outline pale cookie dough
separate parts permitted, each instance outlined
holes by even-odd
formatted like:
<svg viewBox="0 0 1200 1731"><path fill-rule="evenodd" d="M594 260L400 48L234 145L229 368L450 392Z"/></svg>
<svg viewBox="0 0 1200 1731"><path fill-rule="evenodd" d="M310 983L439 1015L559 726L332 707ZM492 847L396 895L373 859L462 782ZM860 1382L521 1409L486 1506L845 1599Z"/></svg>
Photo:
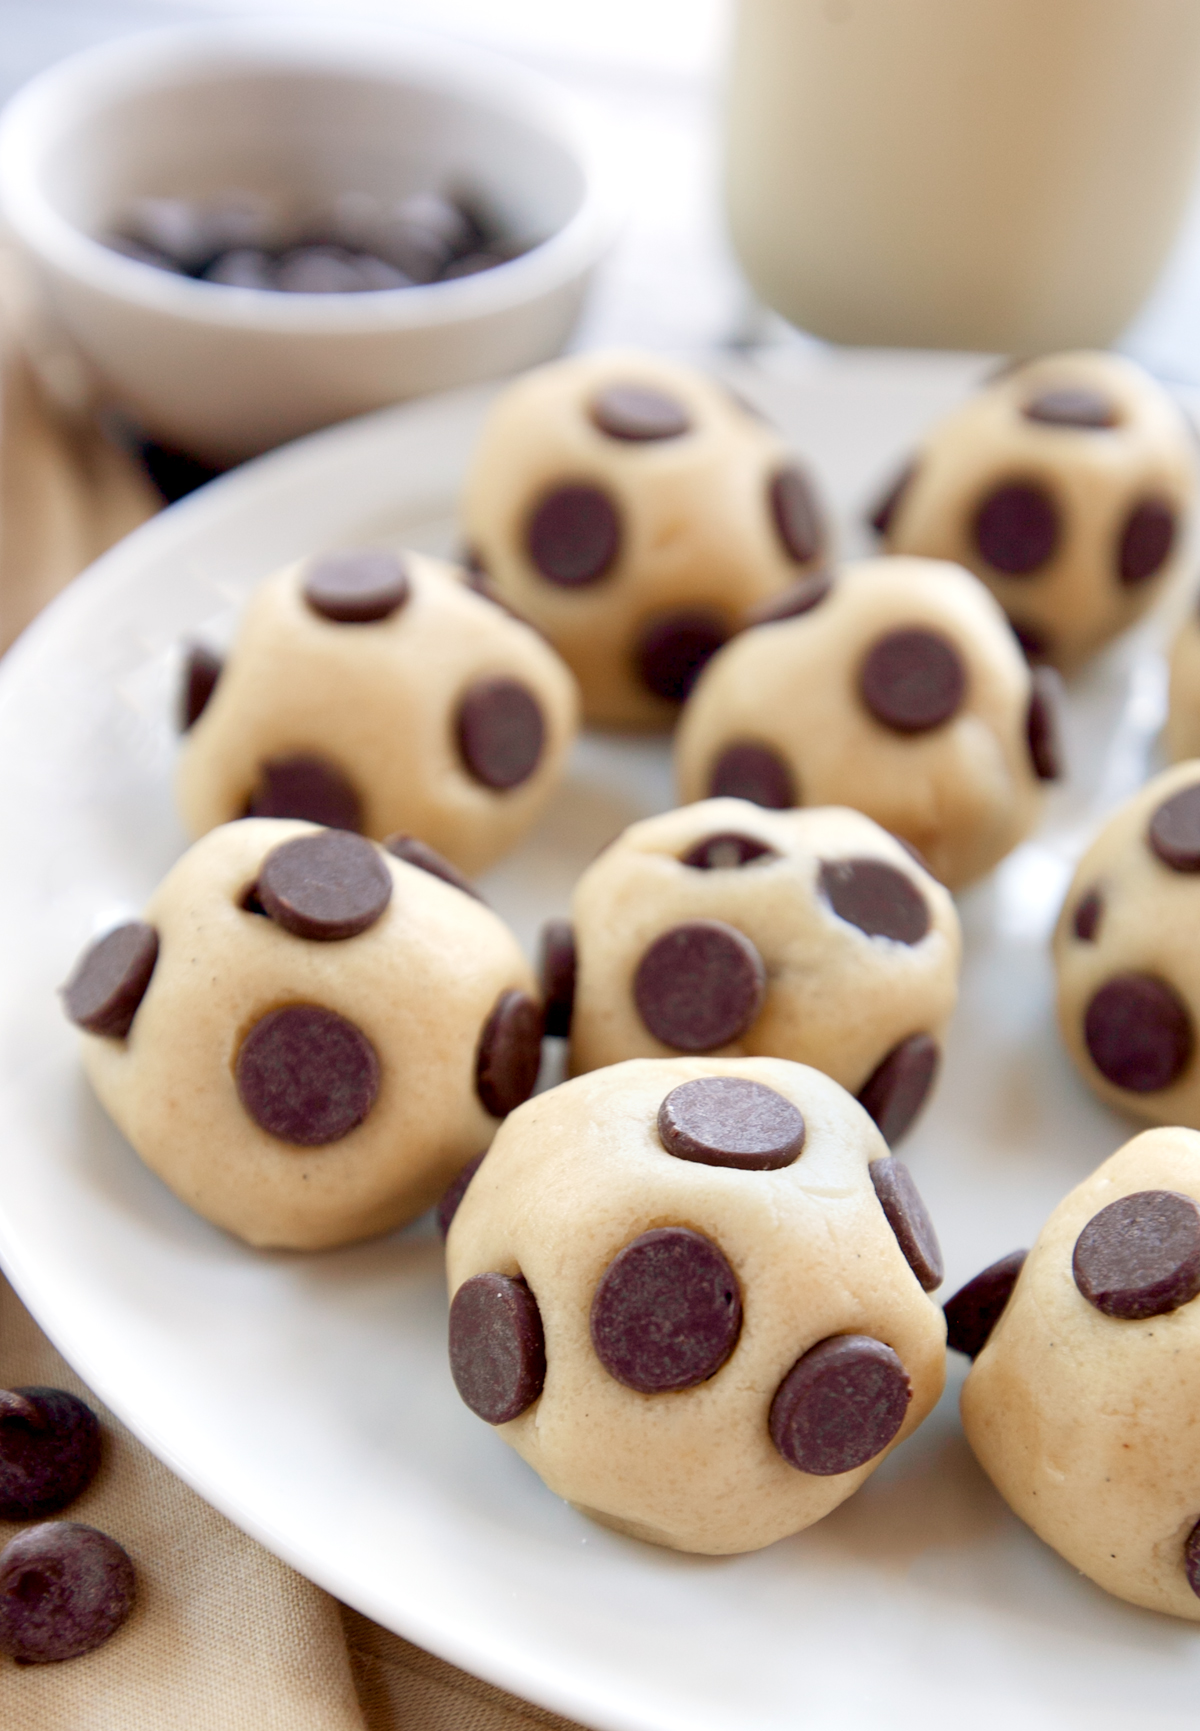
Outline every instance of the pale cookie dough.
<svg viewBox="0 0 1200 1731"><path fill-rule="evenodd" d="M756 1549L809 1525L841 1503L932 1409L944 1384L944 1319L928 1294L942 1279L936 1236L911 1179L851 1097L818 1071L773 1059L634 1060L570 1081L530 1101L505 1124L460 1202L447 1238L451 1369L462 1398L532 1465L552 1491L599 1520L636 1537L683 1550L718 1554Z"/></svg>
<svg viewBox="0 0 1200 1731"><path fill-rule="evenodd" d="M536 633L468 590L454 568L420 554L360 551L316 556L285 569L264 583L249 603L225 667L203 650L193 652L186 671L183 720L187 729L176 778L183 822L193 836L244 815L303 818L384 838L395 831L415 834L469 874L481 871L517 842L536 821L559 780L577 723L577 695L571 673Z"/></svg>
<svg viewBox="0 0 1200 1731"><path fill-rule="evenodd" d="M215 830L187 852L152 896L141 919L112 931L87 950L64 992L67 1012L83 1029L83 1064L101 1101L146 1164L198 1213L254 1245L312 1249L345 1243L401 1225L427 1208L463 1166L489 1143L500 1118L533 1090L540 1051L541 1011L530 970L508 928L472 895L356 836L292 821L250 819Z"/></svg>
<svg viewBox="0 0 1200 1731"><path fill-rule="evenodd" d="M1096 1093L1119 1110L1155 1123L1200 1125L1200 1067L1196 1050L1200 1013L1200 762L1188 761L1158 775L1115 813L1081 859L1064 903L1054 937L1060 1028L1075 1065Z"/></svg>
<svg viewBox="0 0 1200 1731"><path fill-rule="evenodd" d="M1177 631L1171 648L1169 666L1169 702L1165 733L1167 749L1172 762L1200 756L1200 608L1194 601Z"/></svg>
<svg viewBox="0 0 1200 1731"><path fill-rule="evenodd" d="M595 724L649 728L669 726L705 658L744 623L748 611L821 565L829 553L829 530L811 480L784 442L721 385L692 369L635 350L577 356L538 368L508 386L491 409L472 461L463 498L464 530L482 585L544 633L580 679L585 717Z"/></svg>
<svg viewBox="0 0 1200 1731"><path fill-rule="evenodd" d="M1044 781L1059 774L1054 673L1043 669L1031 674L997 605L973 577L956 565L925 559L880 558L847 565L822 592L810 591L805 608L743 633L711 660L685 708L676 740L676 769L682 801L732 794L768 807L851 805L916 847L942 882L955 889L981 876L1031 832L1041 812Z"/></svg>
<svg viewBox="0 0 1200 1731"><path fill-rule="evenodd" d="M1132 361L1109 353L1075 352L1046 357L1001 373L934 427L874 519L890 552L951 559L974 571L996 595L1032 660L1049 662L1069 674L1143 614L1183 564L1196 487L1194 441L1182 412L1162 386Z"/></svg>
<svg viewBox="0 0 1200 1731"><path fill-rule="evenodd" d="M1072 1565L1109 1592L1139 1605L1200 1622L1200 1452L1197 1448L1200 1371L1200 1135L1183 1128L1160 1128L1137 1135L1065 1198L1044 1227L964 1385L961 1404L964 1427L977 1458L1011 1508Z"/></svg>
<svg viewBox="0 0 1200 1731"><path fill-rule="evenodd" d="M815 1066L859 1097L890 1143L902 1136L926 1100L938 1069L940 1041L955 1005L961 949L959 921L951 897L902 844L860 813L840 807L774 813L741 800L716 798L633 825L592 864L575 887L570 922L550 921L543 936L543 984L550 1032L570 1032L570 1067L577 1074L634 1057L668 1057L679 1051L786 1058Z"/></svg>

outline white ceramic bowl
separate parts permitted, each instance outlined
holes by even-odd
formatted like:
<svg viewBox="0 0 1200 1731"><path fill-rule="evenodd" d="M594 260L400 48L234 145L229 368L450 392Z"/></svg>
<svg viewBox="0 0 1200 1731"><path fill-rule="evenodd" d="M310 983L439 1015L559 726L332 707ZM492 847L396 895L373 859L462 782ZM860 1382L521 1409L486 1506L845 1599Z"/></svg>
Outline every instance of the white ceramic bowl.
<svg viewBox="0 0 1200 1731"><path fill-rule="evenodd" d="M240 459L323 425L405 398L503 374L557 354L571 330L589 274L616 232L615 204L598 171L589 129L572 102L544 80L497 57L392 27L269 20L224 22L152 32L90 49L47 70L18 93L0 119L0 212L36 271L51 313L91 366L109 397L129 409L154 436L218 463ZM130 260L97 240L136 196L172 194L205 200L237 187L272 197L302 193L318 200L357 189L391 198L446 186L472 188L512 235L540 243L509 263L456 281L360 294L293 295L205 283Z"/></svg>

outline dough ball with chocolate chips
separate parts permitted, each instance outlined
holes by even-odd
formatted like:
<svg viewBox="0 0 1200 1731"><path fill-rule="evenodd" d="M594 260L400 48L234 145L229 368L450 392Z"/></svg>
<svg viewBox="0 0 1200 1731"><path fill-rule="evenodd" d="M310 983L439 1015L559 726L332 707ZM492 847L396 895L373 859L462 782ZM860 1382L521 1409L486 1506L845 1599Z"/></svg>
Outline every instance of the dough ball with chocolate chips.
<svg viewBox="0 0 1200 1731"><path fill-rule="evenodd" d="M500 1119L533 1091L540 1057L542 1012L532 974L508 928L473 893L455 886L427 847L417 861L405 837L394 854L360 836L294 821L252 819L217 828L192 847L164 879L139 920L118 928L86 949L63 992L66 1012L83 1030L83 1064L103 1105L145 1162L195 1211L254 1245L310 1249L340 1244L392 1229L421 1213L490 1141Z"/></svg>
<svg viewBox="0 0 1200 1731"><path fill-rule="evenodd" d="M1032 660L1049 662L1068 675L1143 614L1182 565L1195 496L1195 446L1183 414L1164 388L1132 361L1113 354L1080 352L1050 356L999 373L932 429L874 518L891 552L955 560L974 572L995 594Z"/></svg>
<svg viewBox="0 0 1200 1731"><path fill-rule="evenodd" d="M1200 1459L1194 1434L1200 1402L1200 1135L1184 1127L1150 1129L1132 1139L1067 1196L1050 1217L1023 1265L964 1385L961 1403L964 1428L978 1459L1012 1509L1071 1564L1104 1589L1135 1604L1200 1622Z"/></svg>
<svg viewBox="0 0 1200 1731"><path fill-rule="evenodd" d="M801 611L786 607L724 648L707 667L684 711L676 741L676 768L683 801L728 795L769 807L849 805L916 847L942 882L955 889L983 875L1032 830L1042 809L1043 783L1059 775L1056 675L1046 668L1030 673L996 603L966 571L940 560L881 558L845 566Z"/></svg>
<svg viewBox="0 0 1200 1731"><path fill-rule="evenodd" d="M743 625L750 610L819 568L829 556L829 526L808 472L780 438L719 383L689 368L634 350L573 357L538 368L505 389L490 412L472 462L463 499L464 528L481 587L539 628L572 668L580 682L585 717L595 724L647 728L669 727L705 660Z"/></svg>
<svg viewBox="0 0 1200 1731"><path fill-rule="evenodd" d="M867 817L842 807L774 813L740 800L715 798L633 825L589 867L574 890L571 922L550 922L543 940L543 982L549 1032L570 1030L570 1065L576 1074L635 1057L665 1057L682 1052L784 1058L816 1066L858 1097L891 1143L905 1134L936 1080L941 1039L955 1004L961 945L959 922L950 895L903 845Z"/></svg>
<svg viewBox="0 0 1200 1731"><path fill-rule="evenodd" d="M472 593L452 568L420 554L359 550L313 556L273 576L253 595L224 668L206 650L188 653L180 713L187 730L178 768L177 793L185 824L194 837L243 815L298 818L382 838L399 831L420 837L469 875L484 869L517 842L538 818L559 779L577 724L577 695L571 673L536 633Z"/></svg>
<svg viewBox="0 0 1200 1731"><path fill-rule="evenodd" d="M1200 763L1190 760L1156 776L1112 816L1081 859L1060 914L1054 938L1059 1020L1065 1043L1080 1073L1103 1100L1125 1113L1156 1123L1200 1126L1200 1062L1197 1055L1197 1031L1200 1027Z"/></svg>
<svg viewBox="0 0 1200 1731"><path fill-rule="evenodd" d="M943 1273L936 1233L909 1174L853 1099L819 1071L776 1059L679 1058L625 1062L570 1081L530 1101L508 1120L460 1201L447 1237L450 1365L461 1398L532 1465L552 1491L605 1524L650 1542L711 1555L752 1550L808 1526L845 1500L930 1411L943 1388L944 1317L930 1297Z"/></svg>

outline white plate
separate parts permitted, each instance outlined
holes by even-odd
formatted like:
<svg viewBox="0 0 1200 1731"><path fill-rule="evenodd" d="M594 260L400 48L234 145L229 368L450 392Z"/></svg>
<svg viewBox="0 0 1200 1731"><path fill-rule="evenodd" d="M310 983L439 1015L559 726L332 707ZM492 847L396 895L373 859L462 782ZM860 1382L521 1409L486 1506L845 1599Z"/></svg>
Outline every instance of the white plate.
<svg viewBox="0 0 1200 1731"><path fill-rule="evenodd" d="M1200 1655L1194 1628L1120 1605L1074 1574L1009 1514L974 1465L957 1424L955 1392L852 1501L810 1532L748 1557L712 1560L670 1554L602 1531L550 1495L525 1465L461 1405L447 1376L440 1250L427 1224L379 1242L327 1255L255 1254L193 1217L136 1159L88 1094L54 990L95 928L135 909L184 844L169 796L174 647L185 632L228 630L236 602L271 568L317 546L382 536L437 550L453 545L453 499L486 392L388 411L266 458L166 513L109 554L41 619L0 670L0 802L7 837L0 869L0 1257L23 1298L77 1369L159 1456L234 1520L307 1575L387 1626L519 1694L611 1731L900 1731L1194 1726ZM969 957L942 1090L904 1150L938 1222L949 1263L946 1292L996 1256L1030 1240L1057 1199L1129 1134L1072 1076L1053 1029L1045 938L1070 866L1097 814L1138 783L1161 716L1163 679L1152 626L1102 661L1071 693L1072 784L1053 797L1043 832L962 902ZM878 489L915 435L979 370L961 359L816 356L730 374L794 435L847 515ZM565 910L573 875L623 823L671 803L666 747L660 742L586 740L542 830L484 886L529 944L542 917Z"/></svg>

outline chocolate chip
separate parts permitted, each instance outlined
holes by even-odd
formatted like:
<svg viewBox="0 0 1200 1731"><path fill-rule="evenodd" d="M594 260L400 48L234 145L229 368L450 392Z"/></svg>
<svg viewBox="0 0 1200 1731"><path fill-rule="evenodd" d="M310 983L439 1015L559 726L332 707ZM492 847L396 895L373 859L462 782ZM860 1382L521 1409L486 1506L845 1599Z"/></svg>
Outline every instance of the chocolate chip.
<svg viewBox="0 0 1200 1731"><path fill-rule="evenodd" d="M315 1004L296 1004L270 1011L252 1027L241 1045L235 1064L235 1079L239 1097L246 1112L264 1131L280 1140L302 1146L321 1146L341 1139L364 1121L376 1101L381 1081L380 1063L372 1043L356 1025L335 1012Z"/></svg>
<svg viewBox="0 0 1200 1731"><path fill-rule="evenodd" d="M307 605L320 616L337 623L364 624L385 620L400 609L410 597L410 581L402 560L394 554L381 550L358 550L323 555L311 562L305 574L303 593Z"/></svg>
<svg viewBox="0 0 1200 1731"><path fill-rule="evenodd" d="M599 430L614 439L633 442L656 441L678 437L689 431L692 423L688 411L679 400L665 392L635 384L617 383L604 388L593 398L589 407L590 419Z"/></svg>
<svg viewBox="0 0 1200 1731"><path fill-rule="evenodd" d="M868 517L868 524L881 536L887 535L901 501L917 471L916 462L910 462L904 466Z"/></svg>
<svg viewBox="0 0 1200 1731"><path fill-rule="evenodd" d="M1176 523L1172 508L1160 500L1145 500L1135 506L1128 516L1121 535L1117 560L1119 580L1123 586L1132 587L1152 578L1168 560L1175 539Z"/></svg>
<svg viewBox="0 0 1200 1731"><path fill-rule="evenodd" d="M511 988L500 994L483 1029L477 1050L475 1078L476 1092L486 1111L493 1117L502 1118L530 1097L535 1086L540 1065L543 1016L541 1008L526 993Z"/></svg>
<svg viewBox="0 0 1200 1731"><path fill-rule="evenodd" d="M572 484L558 488L542 499L529 520L526 531L526 547L530 560L543 577L559 586L571 588L596 582L608 572L618 557L622 529L617 509L602 489L584 484Z"/></svg>
<svg viewBox="0 0 1200 1731"><path fill-rule="evenodd" d="M1077 905L1072 922L1073 931L1076 938L1084 942L1095 942L1104 909L1104 902L1101 893L1095 889L1090 889Z"/></svg>
<svg viewBox="0 0 1200 1731"><path fill-rule="evenodd" d="M956 714L964 699L968 674L958 649L942 635L918 627L891 631L874 643L864 659L859 677L859 691L868 710L884 727L906 734L928 731L946 723Z"/></svg>
<svg viewBox="0 0 1200 1731"><path fill-rule="evenodd" d="M730 632L724 621L715 615L701 610L684 610L653 619L645 625L634 649L634 661L641 683L655 695L675 703L682 703L690 693L705 665L729 638Z"/></svg>
<svg viewBox="0 0 1200 1731"><path fill-rule="evenodd" d="M695 869L706 870L738 869L759 859L775 859L780 857L776 849L758 839L738 832L721 832L704 838L693 845L681 859L681 864Z"/></svg>
<svg viewBox="0 0 1200 1731"><path fill-rule="evenodd" d="M541 935L540 977L545 1009L545 1034L552 1037L565 1038L570 1034L576 981L576 949L572 924L569 920L556 919L545 922Z"/></svg>
<svg viewBox="0 0 1200 1731"><path fill-rule="evenodd" d="M924 938L930 927L929 909L923 895L907 874L881 860L869 857L821 863L818 880L820 890L838 917L854 925L870 936L880 936L909 945L915 945Z"/></svg>
<svg viewBox="0 0 1200 1731"><path fill-rule="evenodd" d="M922 1108L935 1080L940 1061L938 1047L929 1035L921 1033L912 1035L898 1043L879 1064L857 1095L858 1100L874 1121L890 1147L903 1137Z"/></svg>
<svg viewBox="0 0 1200 1731"><path fill-rule="evenodd" d="M0 1519L8 1521L34 1521L59 1511L81 1494L94 1477L100 1462L100 1429L95 1415L85 1403L66 1391L45 1387L27 1387L0 1391Z"/></svg>
<svg viewBox="0 0 1200 1731"><path fill-rule="evenodd" d="M1121 1198L1097 1212L1078 1236L1072 1258L1072 1273L1080 1294L1102 1314L1124 1320L1137 1320L1167 1314L1187 1304L1200 1293L1200 1210L1190 1196L1164 1190L1146 1190Z"/></svg>
<svg viewBox="0 0 1200 1731"><path fill-rule="evenodd" d="M793 1104L770 1087L746 1078L715 1076L698 1078L676 1086L663 1100L657 1116L658 1135L667 1153L688 1161L749 1171L775 1170L792 1164L803 1150L806 1132L803 1116Z"/></svg>
<svg viewBox="0 0 1200 1731"><path fill-rule="evenodd" d="M62 1661L81 1656L106 1642L128 1617L136 1597L136 1577L130 1557L115 1540L91 1527L74 1521L47 1522L19 1533L0 1552L0 1650L24 1665Z"/></svg>
<svg viewBox="0 0 1200 1731"><path fill-rule="evenodd" d="M1159 804L1152 816L1146 837L1152 850L1164 864L1180 874L1200 871L1200 782L1183 789Z"/></svg>
<svg viewBox="0 0 1200 1731"><path fill-rule="evenodd" d="M1200 1598L1200 1522L1199 1520L1189 1533L1184 1545L1183 1554L1184 1566L1189 1585L1194 1593Z"/></svg>
<svg viewBox="0 0 1200 1731"><path fill-rule="evenodd" d="M799 467L790 464L775 474L770 483L769 500L773 522L788 555L796 563L807 563L817 556L822 544L821 517L808 479Z"/></svg>
<svg viewBox="0 0 1200 1731"><path fill-rule="evenodd" d="M758 605L749 612L746 622L748 627L782 622L806 614L825 600L833 589L833 576L826 571L817 571L799 579L777 595Z"/></svg>
<svg viewBox="0 0 1200 1731"><path fill-rule="evenodd" d="M1045 631L1038 627L1009 618L1009 625L1026 660L1032 665L1044 662L1051 656L1051 639Z"/></svg>
<svg viewBox="0 0 1200 1731"><path fill-rule="evenodd" d="M1062 682L1056 671L1048 667L1035 667L1032 672L1032 688L1027 712L1026 733L1033 768L1039 780L1052 781L1059 779L1062 773L1062 757L1059 721L1062 698Z"/></svg>
<svg viewBox="0 0 1200 1731"><path fill-rule="evenodd" d="M1100 1073L1116 1087L1138 1093L1149 1093L1164 1089L1179 1079L1191 1061L1195 1040L1190 1011L1171 985L1154 975L1128 973L1115 976L1098 989L1088 1004L1084 1019L1084 1039L1090 1056Z"/></svg>
<svg viewBox="0 0 1200 1731"><path fill-rule="evenodd" d="M541 758L545 741L545 725L540 705L526 686L516 680L496 677L479 681L468 688L458 706L455 731L462 761L472 776L485 786L501 792L522 784L534 773Z"/></svg>
<svg viewBox="0 0 1200 1731"><path fill-rule="evenodd" d="M484 1149L467 1163L452 1181L443 1194L437 1206L436 1215L439 1234L443 1241L447 1238L450 1227L472 1179L482 1164L488 1150Z"/></svg>
<svg viewBox="0 0 1200 1731"><path fill-rule="evenodd" d="M185 659L180 700L180 730L186 732L193 726L203 712L213 693L223 670L222 659L203 645L194 644L188 647Z"/></svg>
<svg viewBox="0 0 1200 1731"><path fill-rule="evenodd" d="M835 1476L863 1465L885 1449L903 1424L912 1391L902 1363L891 1347L866 1335L841 1335L823 1340L798 1359L781 1383L771 1404L769 1425L772 1441L783 1459L801 1471L820 1476Z"/></svg>
<svg viewBox="0 0 1200 1731"><path fill-rule="evenodd" d="M261 248L239 248L230 249L217 255L200 273L202 280L227 286L264 291L276 290L275 262L271 255Z"/></svg>
<svg viewBox="0 0 1200 1731"><path fill-rule="evenodd" d="M392 897L392 878L374 845L362 837L343 830L324 830L317 833L298 836L272 849L263 862L255 888L264 912L292 935L319 941L343 940L364 932L382 916Z"/></svg>
<svg viewBox="0 0 1200 1731"><path fill-rule="evenodd" d="M484 899L476 888L455 867L433 848L416 837L398 833L386 838L382 845L386 852L412 866L438 878L483 904Z"/></svg>
<svg viewBox="0 0 1200 1731"><path fill-rule="evenodd" d="M1044 489L1035 484L1017 482L1001 486L985 497L977 510L973 525L974 540L980 555L992 568L1008 576L1028 576L1046 564L1054 556L1059 540L1059 518L1054 502Z"/></svg>
<svg viewBox="0 0 1200 1731"><path fill-rule="evenodd" d="M944 1264L935 1228L908 1168L900 1161L891 1156L871 1161L869 1171L876 1194L886 1218L909 1265L925 1292L934 1291L944 1279Z"/></svg>
<svg viewBox="0 0 1200 1731"><path fill-rule="evenodd" d="M127 1035L150 982L158 957L158 934L153 926L136 920L116 928L87 948L62 991L66 1013L74 1023L90 1033L120 1039Z"/></svg>
<svg viewBox="0 0 1200 1731"><path fill-rule="evenodd" d="M1119 417L1112 402L1097 390L1084 386L1063 386L1045 390L1024 405L1021 412L1027 420L1058 427L1101 429L1117 426Z"/></svg>
<svg viewBox="0 0 1200 1731"><path fill-rule="evenodd" d="M523 1278L483 1272L466 1280L456 1293L450 1307L449 1328L450 1369L457 1389L465 1404L477 1415L493 1426L510 1422L536 1401L542 1390L546 1372L544 1332L537 1301Z"/></svg>
<svg viewBox="0 0 1200 1731"><path fill-rule="evenodd" d="M947 1323L947 1346L973 1359L982 1351L1008 1302L1028 1253L1020 1248L985 1268L957 1292L943 1307Z"/></svg>
<svg viewBox="0 0 1200 1731"><path fill-rule="evenodd" d="M709 776L709 796L742 798L769 809L786 809L799 803L795 781L790 768L777 751L768 746L750 742L739 742L725 748L715 762Z"/></svg>
<svg viewBox="0 0 1200 1731"><path fill-rule="evenodd" d="M622 1249L607 1268L596 1289L590 1312L591 1339L598 1358L615 1380L644 1394L690 1388L711 1378L731 1356L741 1330L742 1310L739 1282L719 1247L697 1232L683 1227L664 1227L645 1232Z"/></svg>
<svg viewBox="0 0 1200 1731"><path fill-rule="evenodd" d="M268 760L260 766L259 779L248 803L247 816L302 819L332 828L361 832L363 825L361 800L350 781L337 766L317 756L302 753Z"/></svg>
<svg viewBox="0 0 1200 1731"><path fill-rule="evenodd" d="M714 920L697 920L674 926L651 944L642 957L634 978L634 999L640 1016L648 1031L664 1044L679 1050L699 1052L712 1050L735 1040L749 1028L761 1010L766 990L766 972L760 955L749 939L730 925Z"/></svg>

